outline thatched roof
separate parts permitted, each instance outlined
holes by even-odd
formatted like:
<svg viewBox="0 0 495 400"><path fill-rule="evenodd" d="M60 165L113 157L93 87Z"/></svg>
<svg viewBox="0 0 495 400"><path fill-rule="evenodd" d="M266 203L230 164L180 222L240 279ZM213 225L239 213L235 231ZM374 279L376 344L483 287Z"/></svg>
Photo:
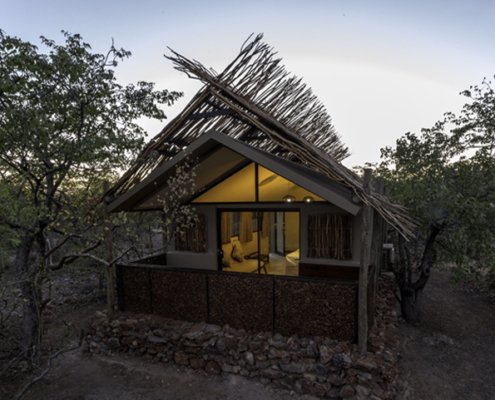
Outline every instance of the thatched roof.
<svg viewBox="0 0 495 400"><path fill-rule="evenodd" d="M365 195L362 179L339 163L350 153L340 140L323 105L306 85L286 71L273 49L261 41L263 35L259 35L242 48L236 59L220 75L206 68L197 61L192 61L173 51L173 55L167 58L174 62L176 69L185 73L191 78L200 80L205 85L178 116L150 141L134 166L130 168L107 194L117 196L124 193L148 176L152 171L173 157L207 131L215 130L267 152L307 166L321 172L339 183L352 189L360 200L370 205L407 238L414 234L415 224L404 208L391 203L386 197L377 194Z"/></svg>

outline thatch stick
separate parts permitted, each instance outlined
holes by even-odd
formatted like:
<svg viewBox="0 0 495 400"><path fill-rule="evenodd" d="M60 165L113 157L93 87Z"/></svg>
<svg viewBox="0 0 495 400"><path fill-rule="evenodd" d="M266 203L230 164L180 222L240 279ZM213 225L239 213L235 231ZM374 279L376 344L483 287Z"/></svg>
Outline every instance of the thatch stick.
<svg viewBox="0 0 495 400"><path fill-rule="evenodd" d="M368 271L371 259L370 259L372 223L373 215L371 206L365 203L364 202L362 210L362 231L360 268L359 277L358 310L358 349L361 355L365 355L367 350L368 328L367 299L368 283ZM371 169L365 169L363 189L367 195L371 195Z"/></svg>

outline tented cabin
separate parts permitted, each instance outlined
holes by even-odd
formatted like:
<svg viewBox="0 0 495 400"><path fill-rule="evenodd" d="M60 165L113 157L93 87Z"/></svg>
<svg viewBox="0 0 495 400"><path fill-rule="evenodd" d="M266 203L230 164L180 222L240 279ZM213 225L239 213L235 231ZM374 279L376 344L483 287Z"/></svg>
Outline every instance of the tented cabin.
<svg viewBox="0 0 495 400"><path fill-rule="evenodd" d="M167 265L179 268L195 268L235 272L271 274L293 276L324 276L339 279L358 276L360 247L360 219L355 217L362 208L352 200L352 191L330 179L323 174L301 165L260 150L218 132L210 131L202 136L176 156L155 170L152 175L120 197L110 205L110 211L146 211L163 209L163 199L167 198L167 179L175 173L177 165L186 159L199 159L195 172L196 189L185 201L193 206L199 220L194 228L188 228L184 235L178 235L173 247L167 252Z"/></svg>
<svg viewBox="0 0 495 400"><path fill-rule="evenodd" d="M119 307L123 310L152 313L174 318L231 325L236 327L309 335L321 335L343 340L357 341L359 308L366 308L370 315L386 222L407 237L414 230L414 225L402 208L389 202L387 198L371 190L365 190L362 180L338 162L349 153L334 130L329 116L315 97L298 79L289 77L272 51L258 36L244 48L234 62L218 75L175 53L172 59L178 69L202 81L205 85L178 117L173 120L149 144L141 156L142 162L136 163L105 196L108 212L162 210L170 189L167 183L180 165L193 160L195 164L195 183L184 202L196 209L197 223L175 238L166 254L118 266ZM358 281L364 270L369 284L363 289L368 295L366 302L358 304ZM365 218L367 208L375 218L372 225ZM363 268L363 253L370 261Z"/></svg>

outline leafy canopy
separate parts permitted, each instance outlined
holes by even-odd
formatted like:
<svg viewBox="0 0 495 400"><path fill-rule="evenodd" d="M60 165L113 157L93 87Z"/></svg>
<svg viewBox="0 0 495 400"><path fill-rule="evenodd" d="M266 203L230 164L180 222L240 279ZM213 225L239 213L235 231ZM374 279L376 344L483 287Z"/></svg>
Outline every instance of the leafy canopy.
<svg viewBox="0 0 495 400"><path fill-rule="evenodd" d="M422 224L421 238L425 239L434 227L440 229L436 247L437 261L457 263L457 272L464 274L468 272L477 273L495 265L495 162L494 154L495 138L495 94L488 81L484 81L482 85L472 87L467 91L461 93L470 100L457 115L449 113L431 129L423 129L421 135L409 133L398 140L395 148L388 147L382 150L383 161L377 172L387 179L391 196L397 201L407 206Z"/></svg>
<svg viewBox="0 0 495 400"><path fill-rule="evenodd" d="M139 82L135 85L122 86L116 81L114 69L118 63L132 55L128 51L111 46L107 54L92 54L90 45L84 42L80 35L64 32L65 44L61 45L41 36L44 51L29 43L0 31L0 172L1 176L0 201L15 198L18 207L24 209L23 216L16 210L8 210L6 204L0 205L0 221L15 229L34 230L33 218L25 216L33 213L37 222L44 220L44 225L54 221L63 206L64 191L70 189L69 180L86 182L103 177L104 173L116 168L124 168L130 161L131 156L138 154L144 140L145 132L135 121L142 117L164 120L165 114L159 106L172 104L182 94L165 90L155 91L153 83Z"/></svg>

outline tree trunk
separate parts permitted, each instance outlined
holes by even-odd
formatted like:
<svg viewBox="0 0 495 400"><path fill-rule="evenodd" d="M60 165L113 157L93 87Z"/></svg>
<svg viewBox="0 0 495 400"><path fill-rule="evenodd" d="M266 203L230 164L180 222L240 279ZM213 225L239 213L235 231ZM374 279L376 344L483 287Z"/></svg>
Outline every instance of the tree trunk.
<svg viewBox="0 0 495 400"><path fill-rule="evenodd" d="M18 248L16 258L16 270L18 278L20 282L20 288L23 305L23 330L22 345L23 357L27 359L34 359L38 354L40 343L40 326L39 303L36 287L36 269L29 269L29 258L34 242L34 235L28 234L22 238L21 243Z"/></svg>
<svg viewBox="0 0 495 400"><path fill-rule="evenodd" d="M409 287L405 288L401 289L401 308L402 314L405 319L408 323L419 323L421 315L421 308L423 287L417 291Z"/></svg>
<svg viewBox="0 0 495 400"><path fill-rule="evenodd" d="M417 280L413 283L412 279L413 267L411 262L409 253L403 240L399 239L399 254L401 269L394 271L395 276L401 293L401 307L402 315L408 323L415 323L419 322L421 314L422 294L424 288L429 280L431 267L433 266L435 258L435 244L436 238L442 230L443 226L432 226L424 248L420 264L418 269L420 274Z"/></svg>

